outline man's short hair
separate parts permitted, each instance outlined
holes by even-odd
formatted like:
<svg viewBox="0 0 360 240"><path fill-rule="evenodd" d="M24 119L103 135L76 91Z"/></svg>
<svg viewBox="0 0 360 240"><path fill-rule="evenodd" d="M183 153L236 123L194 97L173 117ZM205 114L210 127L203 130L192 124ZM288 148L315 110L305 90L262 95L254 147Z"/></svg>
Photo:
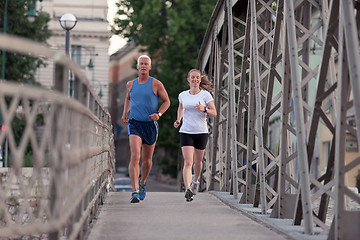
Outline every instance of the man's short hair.
<svg viewBox="0 0 360 240"><path fill-rule="evenodd" d="M145 58L149 59L149 63L151 66L151 58L149 56L145 55L141 55L141 57L140 55L137 61L137 63L138 65L141 58Z"/></svg>

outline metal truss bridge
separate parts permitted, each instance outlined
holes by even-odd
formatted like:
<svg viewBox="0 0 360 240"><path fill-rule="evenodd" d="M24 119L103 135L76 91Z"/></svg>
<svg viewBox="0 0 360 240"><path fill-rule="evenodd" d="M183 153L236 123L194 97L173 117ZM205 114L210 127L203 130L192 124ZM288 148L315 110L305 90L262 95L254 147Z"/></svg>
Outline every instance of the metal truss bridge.
<svg viewBox="0 0 360 240"><path fill-rule="evenodd" d="M231 191L236 199L242 193L239 204L252 204L260 209L264 214L271 208L271 217L293 219L293 225L303 224L305 233L310 235L314 234L314 226L320 226L330 239L356 239L360 232L360 210L349 207L350 200L360 205L360 195L349 189L346 177L350 171L360 169L359 147L354 155L346 155L346 138L349 134L356 141L360 139L360 100L360 67L359 36L360 2L351 0L284 0L238 0L219 0L213 13L198 57L198 68L209 76L215 87L215 104L219 114L210 124L212 131L210 145L207 151L203 176L203 188L207 190ZM309 171L318 167L319 162L315 161L315 152L323 132L327 132L330 143L329 151L324 160L326 170L318 177ZM330 200L335 205L334 215L330 225L325 222Z"/></svg>
<svg viewBox="0 0 360 240"><path fill-rule="evenodd" d="M218 116L209 122L211 133L202 173L201 190L227 193L236 202L236 206L251 206L264 216L270 213L271 219L290 219L293 226L301 226L307 240L319 233L329 239L357 239L360 234L360 195L350 188L347 177L350 173L360 169L358 141L360 136L360 89L360 61L359 42L360 2L356 0L219 0L211 17L198 58L197 67L213 81L215 89L214 96ZM0 81L0 109L6 130L0 132L0 145L8 144L12 162L11 167L0 175L0 239L24 236L53 239L64 238L69 239L84 238L88 225L111 186L112 171L114 167L114 152L110 115L103 107L80 68L66 56L32 42L0 34L0 49L21 54L50 59L55 65L54 79L55 85L53 91ZM25 119L24 131L19 142L15 140L15 132L12 126L14 119ZM67 97L68 88L69 68L75 76L73 98ZM30 146L35 166L30 170L22 167ZM323 154L319 154L319 143L323 138L327 138L329 149ZM352 155L347 153L347 141L350 137L356 148ZM314 171L321 164L325 165L323 171ZM166 212L158 211L158 219ZM131 204L123 206L131 208Z"/></svg>

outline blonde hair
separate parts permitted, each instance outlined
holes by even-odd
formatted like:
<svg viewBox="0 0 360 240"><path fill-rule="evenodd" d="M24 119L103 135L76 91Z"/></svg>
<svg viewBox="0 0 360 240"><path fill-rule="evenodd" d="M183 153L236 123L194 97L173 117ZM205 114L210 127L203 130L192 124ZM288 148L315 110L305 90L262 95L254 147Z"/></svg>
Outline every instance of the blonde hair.
<svg viewBox="0 0 360 240"><path fill-rule="evenodd" d="M194 72L198 72L201 76L201 79L200 86L199 86L201 90L205 90L210 92L214 90L211 86L213 85L212 82L209 81L207 75L202 75L201 74L200 70L196 69L192 69L188 72L188 76L187 77L189 78L191 73Z"/></svg>

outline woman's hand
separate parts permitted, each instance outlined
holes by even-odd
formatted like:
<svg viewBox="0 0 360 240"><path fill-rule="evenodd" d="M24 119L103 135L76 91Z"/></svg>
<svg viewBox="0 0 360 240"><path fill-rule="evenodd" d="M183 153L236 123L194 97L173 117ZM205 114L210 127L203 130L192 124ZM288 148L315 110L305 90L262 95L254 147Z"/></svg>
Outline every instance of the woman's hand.
<svg viewBox="0 0 360 240"><path fill-rule="evenodd" d="M201 105L200 100L199 103L195 105L195 108L200 111L203 112L205 111L205 107Z"/></svg>
<svg viewBox="0 0 360 240"><path fill-rule="evenodd" d="M174 128L178 128L180 124L180 121L178 120L177 119L174 123Z"/></svg>

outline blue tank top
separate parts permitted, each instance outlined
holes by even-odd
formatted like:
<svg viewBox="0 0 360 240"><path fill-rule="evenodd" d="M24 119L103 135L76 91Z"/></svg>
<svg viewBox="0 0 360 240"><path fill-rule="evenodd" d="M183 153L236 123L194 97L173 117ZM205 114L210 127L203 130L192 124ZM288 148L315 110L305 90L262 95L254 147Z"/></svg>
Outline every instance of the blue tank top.
<svg viewBox="0 0 360 240"><path fill-rule="evenodd" d="M138 121L142 121L146 122L153 121L149 116L150 115L157 112L158 108L158 101L159 97L154 93L152 86L153 81L153 77L150 77L146 83L142 84L138 84L138 78L134 79L132 87L130 91L130 117Z"/></svg>

